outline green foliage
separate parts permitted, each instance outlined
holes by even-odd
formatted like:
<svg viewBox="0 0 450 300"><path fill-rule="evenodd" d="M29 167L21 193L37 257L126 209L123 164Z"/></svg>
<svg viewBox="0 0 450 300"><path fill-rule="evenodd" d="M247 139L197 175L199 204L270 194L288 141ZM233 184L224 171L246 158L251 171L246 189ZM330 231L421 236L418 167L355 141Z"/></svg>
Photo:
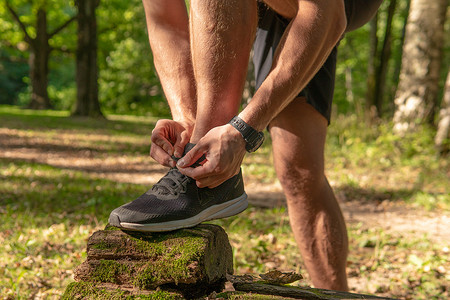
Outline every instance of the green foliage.
<svg viewBox="0 0 450 300"><path fill-rule="evenodd" d="M27 31L31 38L35 38L36 34L36 28L35 28L37 12L40 9L44 9L47 14L47 29L50 34L61 25L76 14L73 1L62 1L52 0L38 1L16 0L2 0L9 2L11 6L19 16ZM3 4L0 13L3 19L1 24L5 38L10 38L11 45L18 45L24 41L24 34L17 23L13 21L12 16ZM51 46L55 48L70 48L71 45L74 50L75 41L73 38L75 27L73 23L68 29L71 34L61 35L56 35L49 41Z"/></svg>
<svg viewBox="0 0 450 300"><path fill-rule="evenodd" d="M364 108L366 104L367 82L368 76L370 25L366 24L361 28L346 34L344 38L340 41L338 49L338 60L336 72L336 81L334 101L336 113L341 114L348 114L352 113L357 114L360 118L364 116ZM393 20L391 31L392 37L391 44L392 54L388 63L388 67L385 92L383 100L385 104L383 113L388 117L392 117L394 109L394 98L400 70L400 64L402 56L402 37L405 14L407 14L407 5L409 0L398 0L396 9ZM387 9L389 5L389 1L384 1L381 6L378 13L378 19L377 34L379 42L378 51L380 50L383 36L386 29ZM346 95L349 85L354 98L352 102Z"/></svg>
<svg viewBox="0 0 450 300"><path fill-rule="evenodd" d="M134 0L126 2L115 0L111 1L101 1L97 10L98 30L98 44L99 82L100 86L99 95L102 106L107 113L130 113L142 115L150 115L169 116L169 110L164 98L156 73L152 65L152 58L147 36L144 14L141 1ZM24 34L5 6L0 5L0 41L2 45L2 50L0 64L0 89L1 93L0 103L26 106L30 100L30 90L26 88L29 83L27 62L29 47L24 41ZM48 90L52 105L56 109L70 110L74 104L76 97L75 74L75 54L77 39L75 21L62 34L54 35L49 42L54 49L50 58L50 69ZM47 11L48 25L48 32L52 31L76 14L74 2L48 1L39 1L29 2L22 0L10 0L11 5L18 13L31 37L35 37L35 31L36 15L38 8L42 7Z"/></svg>
<svg viewBox="0 0 450 300"><path fill-rule="evenodd" d="M53 107L58 110L70 110L75 102L76 97L75 68L75 62L72 55L60 55L51 57L50 64L50 68L48 92Z"/></svg>
<svg viewBox="0 0 450 300"><path fill-rule="evenodd" d="M165 101L162 95L162 91L157 78L151 64L151 53L148 44L139 43L131 38L126 38L118 43L117 48L111 52L107 59L107 65L105 69L101 71L100 81L101 85L100 93L102 106L107 112L124 113L131 113L143 115L168 116L169 112L168 106ZM142 55L142 53L148 53L148 55Z"/></svg>
<svg viewBox="0 0 450 300"><path fill-rule="evenodd" d="M29 56L30 46L25 39L26 35L3 4L0 13L0 43L5 44L5 50L2 49L2 62L0 66L0 76L5 76L7 80L1 80L0 89L6 89L5 93L0 94L4 97L8 97L8 101L0 99L0 103L14 104L24 106L29 103L31 90L25 87L31 83L27 73L29 69L26 62ZM74 56L68 52L74 53L76 45L75 22L72 22L63 32L52 36L49 41L53 51L50 57L49 94L55 109L68 109L74 101ZM36 37L36 17L38 9L45 9L47 16L47 32L51 34L76 14L73 2L57 1L37 1L7 0L18 15L27 32L32 39Z"/></svg>
<svg viewBox="0 0 450 300"><path fill-rule="evenodd" d="M333 180L340 181L341 185L356 186L364 188L371 187L376 187L385 199L406 201L418 206L420 201L427 209L450 208L450 197L448 193L448 176L447 171L449 167L448 161L439 157L434 146L433 138L434 130L426 126L421 127L419 131L404 136L400 136L393 133L391 123L385 123L369 125L353 116L340 116L334 121L329 130L326 154L332 166L328 170L329 177ZM397 182L404 182L401 188Z"/></svg>
<svg viewBox="0 0 450 300"><path fill-rule="evenodd" d="M102 2L98 10L99 35L100 97L102 106L107 113L128 113L140 115L169 116L169 108L164 99L161 87L152 63L152 56L147 36L144 12L141 1L137 0L126 2L116 0L114 1Z"/></svg>
<svg viewBox="0 0 450 300"><path fill-rule="evenodd" d="M0 51L0 104L17 104L17 98L19 93L25 90L27 85L24 79L28 73L28 66L27 62L23 59L18 51L9 50L9 51L1 46ZM2 43L0 40L0 45Z"/></svg>

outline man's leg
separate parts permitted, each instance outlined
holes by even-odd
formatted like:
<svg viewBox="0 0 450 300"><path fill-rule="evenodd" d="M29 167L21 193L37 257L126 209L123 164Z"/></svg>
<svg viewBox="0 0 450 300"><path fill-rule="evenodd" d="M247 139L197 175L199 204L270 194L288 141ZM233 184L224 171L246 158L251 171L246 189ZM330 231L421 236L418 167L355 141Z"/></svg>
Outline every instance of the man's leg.
<svg viewBox="0 0 450 300"><path fill-rule="evenodd" d="M190 141L196 144L212 128L228 123L238 111L247 70L249 56L256 26L256 0L192 0L190 6L190 36L192 65L197 93L197 109L194 128ZM203 221L231 216L239 213L247 207L247 198L244 189L241 171L224 182L208 189L200 190L195 181L183 174L178 168L173 168L157 183L148 191L135 200L120 207L111 212L109 221L113 226L142 231L166 231L195 226ZM176 128L174 124L170 127L163 127L160 135L169 141L177 139ZM184 26L172 27L167 34L180 31L185 32ZM170 103L171 107L177 104L183 106L183 96ZM174 39L162 47L151 47L164 51L168 45L174 47ZM147 16L150 16L152 2L148 2ZM239 135L239 142L244 143L243 139L236 130L235 136ZM189 150L193 144L187 144L184 150ZM160 63L164 64L164 53L162 53ZM176 68L170 73L177 73L181 70ZM160 8L157 4L154 8L158 13ZM231 158L236 157L235 153L231 153ZM175 64L175 67L185 65L184 64ZM153 24L151 17L148 24ZM155 130L152 135L153 142L155 134Z"/></svg>
<svg viewBox="0 0 450 300"><path fill-rule="evenodd" d="M272 137L274 158L276 171L286 195L291 226L308 271L315 287L338 290L348 290L346 272L346 259L348 251L348 245L347 234L344 220L338 204L324 174L324 148L327 126L327 120L302 98L297 98L276 117L270 124L270 132Z"/></svg>
<svg viewBox="0 0 450 300"><path fill-rule="evenodd" d="M246 76L249 56L253 41L256 28L257 17L256 0L192 0L190 8L190 27L192 60L197 90L197 117L191 142L195 143L214 127L226 124L238 111Z"/></svg>

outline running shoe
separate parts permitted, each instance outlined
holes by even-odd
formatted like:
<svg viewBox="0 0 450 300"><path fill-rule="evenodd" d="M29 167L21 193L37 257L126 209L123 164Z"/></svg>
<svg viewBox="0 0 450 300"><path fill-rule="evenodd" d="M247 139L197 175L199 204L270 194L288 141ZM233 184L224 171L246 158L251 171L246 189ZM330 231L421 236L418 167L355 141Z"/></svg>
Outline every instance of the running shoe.
<svg viewBox="0 0 450 300"><path fill-rule="evenodd" d="M177 168L173 168L148 191L135 200L113 210L110 215L109 222L112 226L130 230L153 232L169 231L196 226L202 222L236 215L246 209L248 204L243 182L242 171L215 188L198 188L194 179L182 174Z"/></svg>

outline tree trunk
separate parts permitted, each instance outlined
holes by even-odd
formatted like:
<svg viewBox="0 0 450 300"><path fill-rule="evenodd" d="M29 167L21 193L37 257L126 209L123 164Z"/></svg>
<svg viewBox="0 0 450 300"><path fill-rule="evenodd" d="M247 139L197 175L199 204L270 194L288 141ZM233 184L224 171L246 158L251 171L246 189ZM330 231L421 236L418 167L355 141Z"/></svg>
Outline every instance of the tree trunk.
<svg viewBox="0 0 450 300"><path fill-rule="evenodd" d="M367 120L372 120L376 117L375 106L375 82L376 80L375 75L375 71L377 63L378 43L377 28L378 30L378 11L374 18L370 22L370 39L369 37L370 45L370 51L368 60L367 79L366 109Z"/></svg>
<svg viewBox="0 0 450 300"><path fill-rule="evenodd" d="M96 117L102 117L103 115L101 111L98 96L98 75L97 52L97 32L96 9L99 4L99 0L77 0L76 4L78 8L78 13L77 17L78 25L78 44L76 58L76 69L77 99L73 115Z"/></svg>
<svg viewBox="0 0 450 300"><path fill-rule="evenodd" d="M30 43L31 52L29 60L30 70L30 77L32 88L31 102L29 104L29 108L36 109L46 109L51 108L51 106L47 91L48 81L48 65L51 49L48 42L49 38L47 31L47 18L46 11L40 7L37 13L36 36Z"/></svg>
<svg viewBox="0 0 450 300"><path fill-rule="evenodd" d="M395 52L400 51L400 56L395 59L395 64L393 72L393 77L392 82L391 89L388 95L388 99L393 100L397 90L401 68L402 55L401 51L403 48L405 38L406 28L408 20L408 15L410 7L410 0L407 0L405 6L402 10L401 17L403 22L400 40L399 47ZM389 105L389 109L394 112L394 104L392 100Z"/></svg>
<svg viewBox="0 0 450 300"><path fill-rule="evenodd" d="M392 37L391 33L392 21L396 6L396 0L391 0L389 5L384 38L376 71L375 80L375 91L374 103L376 108L377 116L381 117L383 113L383 103L385 91L386 81L386 77L388 69L388 62L391 55L391 43Z"/></svg>
<svg viewBox="0 0 450 300"><path fill-rule="evenodd" d="M406 30L399 86L397 91L395 100L396 110L394 116L394 130L399 133L403 133L414 130L417 125L423 123L433 121L436 99L437 99L440 68L442 54L445 16L447 5L447 0L437 0L433 1L423 0L412 0L410 5L409 18Z"/></svg>
<svg viewBox="0 0 450 300"><path fill-rule="evenodd" d="M435 139L435 144L437 149L440 154L445 154L450 152L450 68L447 76L444 93L439 114L438 128Z"/></svg>

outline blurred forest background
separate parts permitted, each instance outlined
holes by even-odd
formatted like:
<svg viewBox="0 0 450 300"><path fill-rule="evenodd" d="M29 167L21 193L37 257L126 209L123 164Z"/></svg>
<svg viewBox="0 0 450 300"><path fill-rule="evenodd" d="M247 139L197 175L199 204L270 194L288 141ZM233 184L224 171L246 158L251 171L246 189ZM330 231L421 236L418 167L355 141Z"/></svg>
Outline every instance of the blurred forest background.
<svg viewBox="0 0 450 300"><path fill-rule="evenodd" d="M169 112L152 60L141 1L135 0L125 2L116 0L105 1L93 0L60 1L52 0L2 0L0 12L0 104L9 104L38 109L70 110L73 115L98 116L109 114L130 114L160 116L168 116ZM425 123L440 129L440 135L437 142L441 146L448 137L449 100L445 101L445 81L447 77L450 58L449 54L448 23L446 19L448 4L446 0L392 0L385 1L373 21L362 28L346 35L340 44L335 97L335 114L354 114L371 122L378 119L393 120L397 131L404 132L413 129L416 125ZM252 71L248 80L244 101L250 99L253 91Z"/></svg>
<svg viewBox="0 0 450 300"><path fill-rule="evenodd" d="M95 231L104 228L111 210L138 197L168 171L149 158L149 136L157 119L171 115L153 65L141 0L120 1L116 0L0 0L0 299L59 299L73 278L72 270L86 258L86 238ZM450 202L449 179L450 77L449 0L385 0L376 16L368 25L348 34L340 41L333 114L326 146L326 171L347 221L350 240L348 271L350 291L409 299L450 299ZM238 216L213 222L225 228L234 250L234 266L236 274L259 274L274 268L299 271L306 278L300 285L311 285L292 233L281 187L276 180L269 136L262 148L252 155L247 155L242 166L250 207ZM251 63L242 101L244 106L255 91Z"/></svg>

